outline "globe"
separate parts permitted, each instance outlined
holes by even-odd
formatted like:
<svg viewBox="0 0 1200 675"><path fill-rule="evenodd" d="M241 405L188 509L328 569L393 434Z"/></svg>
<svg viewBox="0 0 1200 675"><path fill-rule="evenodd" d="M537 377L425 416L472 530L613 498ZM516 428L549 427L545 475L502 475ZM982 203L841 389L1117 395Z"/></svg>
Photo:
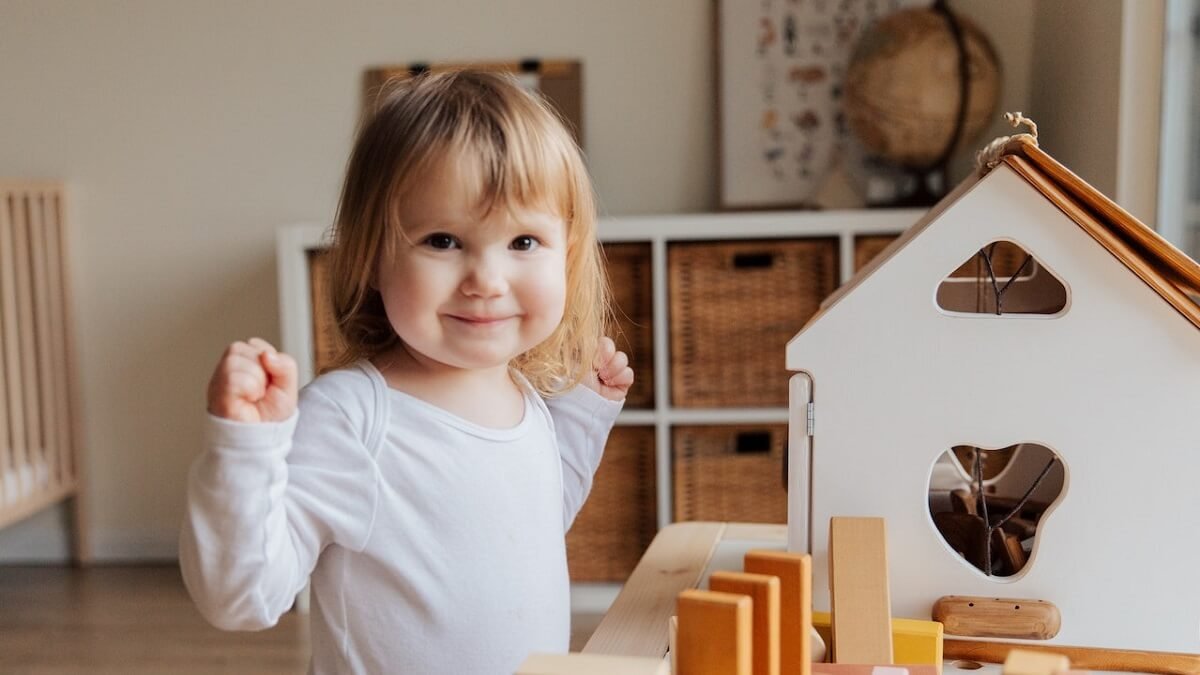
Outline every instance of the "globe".
<svg viewBox="0 0 1200 675"><path fill-rule="evenodd" d="M879 21L862 35L846 71L842 109L849 129L870 153L908 169L926 171L938 168L953 150L961 102L960 54L946 14L931 8L917 8L899 11ZM967 96L963 125L955 147L974 142L992 119L998 100L1001 77L996 53L984 34L970 21L954 15L961 29L966 54Z"/></svg>

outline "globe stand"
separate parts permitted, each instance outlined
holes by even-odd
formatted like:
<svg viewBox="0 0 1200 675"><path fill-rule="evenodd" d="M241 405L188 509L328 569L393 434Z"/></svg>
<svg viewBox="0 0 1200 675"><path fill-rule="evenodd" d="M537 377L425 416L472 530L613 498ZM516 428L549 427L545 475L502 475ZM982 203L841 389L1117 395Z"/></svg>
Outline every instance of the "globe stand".
<svg viewBox="0 0 1200 675"><path fill-rule="evenodd" d="M870 208L927 208L937 203L945 194L947 170L946 164L926 169L918 169L903 167L902 171L909 180L903 183L911 183L916 186L911 190L890 200L869 204Z"/></svg>

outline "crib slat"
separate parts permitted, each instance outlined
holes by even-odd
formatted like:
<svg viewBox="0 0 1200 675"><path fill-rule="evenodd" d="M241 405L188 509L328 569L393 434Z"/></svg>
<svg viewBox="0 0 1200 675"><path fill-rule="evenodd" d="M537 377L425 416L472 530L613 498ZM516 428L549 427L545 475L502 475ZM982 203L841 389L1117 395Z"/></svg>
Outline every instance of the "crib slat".
<svg viewBox="0 0 1200 675"><path fill-rule="evenodd" d="M5 505L17 499L17 493L10 489L6 476L12 476L15 464L14 454L15 450L9 423L10 414L8 388L10 380L5 355L9 339L6 326L10 325L4 309L8 304L6 300L7 279L3 271L9 267L6 261L6 254L10 249L8 233L11 231L9 197L7 193L0 191L0 515L5 511Z"/></svg>
<svg viewBox="0 0 1200 675"><path fill-rule="evenodd" d="M4 337L3 341L8 410L9 437L11 441L10 454L11 464L4 478L11 492L10 501L18 501L21 494L20 479L25 466L26 441L24 427L23 391L18 316L15 240L15 233L20 202L18 193L7 193L4 200L5 219L0 224L0 309L3 313Z"/></svg>
<svg viewBox="0 0 1200 675"><path fill-rule="evenodd" d="M28 472L24 478L28 490L36 468L37 448L41 448L42 442L38 403L40 399L37 369L36 343L35 339L30 239L29 235L30 195L27 191L18 196L14 222L14 249L18 318L18 327L24 406L24 417L26 441L24 461Z"/></svg>
<svg viewBox="0 0 1200 675"><path fill-rule="evenodd" d="M49 300L51 316L55 318L51 331L54 391L54 414L58 444L60 479L64 484L73 484L75 480L75 469L73 462L69 391L69 357L66 344L66 318L64 294L64 280L65 268L61 245L64 225L62 195L61 190L47 192L46 207L45 249L48 275L47 296Z"/></svg>
<svg viewBox="0 0 1200 675"><path fill-rule="evenodd" d="M61 484L58 472L58 444L54 402L53 355L51 349L51 329L60 319L51 313L48 295L49 283L47 269L45 238L47 227L45 212L47 193L43 190L29 192L29 238L32 279L32 298L35 320L34 328L38 378L40 427L41 443L33 448L35 456L35 477L40 488L48 483L56 487Z"/></svg>

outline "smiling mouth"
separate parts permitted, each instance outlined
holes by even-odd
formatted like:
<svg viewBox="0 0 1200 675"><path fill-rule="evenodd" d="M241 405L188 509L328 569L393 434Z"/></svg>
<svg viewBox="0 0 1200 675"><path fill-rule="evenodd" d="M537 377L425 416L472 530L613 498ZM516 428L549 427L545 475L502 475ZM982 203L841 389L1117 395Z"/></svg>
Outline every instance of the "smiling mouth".
<svg viewBox="0 0 1200 675"><path fill-rule="evenodd" d="M452 319L458 322L473 326L485 327L498 325L512 317L475 317L469 316L447 315Z"/></svg>

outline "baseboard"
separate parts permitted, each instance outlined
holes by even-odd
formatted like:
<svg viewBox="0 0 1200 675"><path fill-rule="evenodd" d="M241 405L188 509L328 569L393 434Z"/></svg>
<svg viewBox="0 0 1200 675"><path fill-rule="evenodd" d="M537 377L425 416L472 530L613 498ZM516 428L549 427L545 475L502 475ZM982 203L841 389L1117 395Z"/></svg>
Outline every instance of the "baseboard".
<svg viewBox="0 0 1200 675"><path fill-rule="evenodd" d="M60 508L49 509L30 518L0 530L0 565L26 564L62 564L70 561L70 542L66 516ZM90 533L93 563L137 562L169 562L178 558L178 530L109 530L99 529Z"/></svg>

